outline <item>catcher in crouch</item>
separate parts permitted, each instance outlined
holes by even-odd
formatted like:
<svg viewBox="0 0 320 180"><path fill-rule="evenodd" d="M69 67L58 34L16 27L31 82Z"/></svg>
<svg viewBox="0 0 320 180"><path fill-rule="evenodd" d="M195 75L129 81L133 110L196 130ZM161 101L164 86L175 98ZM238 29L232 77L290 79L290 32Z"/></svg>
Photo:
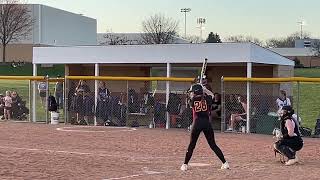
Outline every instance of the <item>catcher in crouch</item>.
<svg viewBox="0 0 320 180"><path fill-rule="evenodd" d="M285 165L289 166L294 164L298 162L298 157L296 156L296 152L302 149L303 145L303 141L300 134L299 129L299 124L294 120L293 120L292 116L294 113L294 111L291 106L283 106L281 111L280 114L280 128L281 134L277 136L280 136L278 141L274 143L274 148L275 150L283 155L289 159L287 160L289 161L285 162Z"/></svg>
<svg viewBox="0 0 320 180"><path fill-rule="evenodd" d="M222 152L216 144L214 137L214 132L211 125L209 118L210 116L211 108L213 101L213 93L201 85L200 84L196 84L191 87L190 98L191 98L190 103L193 113L193 122L192 126L190 143L187 150L184 163L181 167L182 172L188 170L188 164L192 156L194 148L195 148L197 140L201 132L203 132L211 149L212 149L222 162L221 169L229 169L229 165L227 161L226 161Z"/></svg>

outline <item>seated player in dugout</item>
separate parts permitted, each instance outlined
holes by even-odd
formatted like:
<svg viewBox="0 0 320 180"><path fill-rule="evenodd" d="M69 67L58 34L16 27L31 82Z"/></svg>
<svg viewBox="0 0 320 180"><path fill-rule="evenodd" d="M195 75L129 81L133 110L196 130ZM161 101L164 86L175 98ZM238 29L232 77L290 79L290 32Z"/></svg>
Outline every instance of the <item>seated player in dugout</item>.
<svg viewBox="0 0 320 180"><path fill-rule="evenodd" d="M241 111L243 112L239 112L231 114L229 124L229 129L228 127L227 131L234 131L238 123L242 121L246 121L247 111L247 104L246 99L242 96L239 95L237 98L238 99L238 103L240 103L243 110Z"/></svg>
<svg viewBox="0 0 320 180"><path fill-rule="evenodd" d="M283 106L281 111L280 114L280 128L281 134L278 134L279 137L276 138L280 139L278 141L274 143L274 147L275 151L279 153L288 158L288 160L289 161L285 162L285 165L289 166L299 162L299 160L296 154L296 152L302 149L303 145L303 141L300 134L299 129L299 125L297 121L293 120L292 116L294 113L293 107L289 106Z"/></svg>
<svg viewBox="0 0 320 180"><path fill-rule="evenodd" d="M229 169L229 165L224 156L221 150L217 145L215 141L213 128L212 127L210 121L211 110L213 99L213 93L200 84L194 84L191 88L190 96L191 100L190 101L190 105L192 108L193 116L193 120L191 134L190 142L185 156L185 160L182 166L181 165L181 170L184 171L188 170L188 164L192 156L194 150L196 146L197 141L201 132L203 132L211 149L213 150L218 157L222 163L221 169Z"/></svg>
<svg viewBox="0 0 320 180"><path fill-rule="evenodd" d="M218 93L214 93L213 105L212 110L212 116L214 119L222 117L221 116L221 95Z"/></svg>

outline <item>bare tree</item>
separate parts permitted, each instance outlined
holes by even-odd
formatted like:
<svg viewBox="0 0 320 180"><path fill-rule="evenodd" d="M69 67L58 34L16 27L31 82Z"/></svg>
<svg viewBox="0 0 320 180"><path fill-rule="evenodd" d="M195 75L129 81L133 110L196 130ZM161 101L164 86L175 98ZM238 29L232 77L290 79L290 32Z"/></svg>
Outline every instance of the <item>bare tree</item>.
<svg viewBox="0 0 320 180"><path fill-rule="evenodd" d="M272 38L266 41L266 46L269 48L286 48L295 47L295 40L301 39L301 34L298 32L296 32L286 37L280 38ZM310 34L308 33L304 33L303 35L303 39L308 39L310 38Z"/></svg>
<svg viewBox="0 0 320 180"><path fill-rule="evenodd" d="M226 42L248 42L256 44L261 46L263 45L263 41L262 41L257 38L250 36L238 35L234 35L236 36L231 36L226 38L225 41Z"/></svg>
<svg viewBox="0 0 320 180"><path fill-rule="evenodd" d="M171 18L168 18L161 14L155 14L142 22L143 34L141 35L144 43L147 44L168 44L173 42L174 38L178 33L178 29L179 23Z"/></svg>
<svg viewBox="0 0 320 180"><path fill-rule="evenodd" d="M192 35L193 36L189 36L186 38L189 42L190 40L190 43L202 43L203 41L200 36Z"/></svg>
<svg viewBox="0 0 320 180"><path fill-rule="evenodd" d="M2 45L2 50L3 62L6 62L6 46L11 42L18 41L24 39L29 35L32 30L34 20L33 20L31 12L27 5L22 3L20 0L0 0L0 38Z"/></svg>
<svg viewBox="0 0 320 180"><path fill-rule="evenodd" d="M107 41L100 44L104 45L123 45L128 43L129 42L125 36L124 35L120 35L112 33L108 33L103 36L105 39Z"/></svg>
<svg viewBox="0 0 320 180"><path fill-rule="evenodd" d="M316 39L316 41L315 39L313 43L312 41L311 49L313 53L313 56L316 57L320 57L320 40L318 39Z"/></svg>

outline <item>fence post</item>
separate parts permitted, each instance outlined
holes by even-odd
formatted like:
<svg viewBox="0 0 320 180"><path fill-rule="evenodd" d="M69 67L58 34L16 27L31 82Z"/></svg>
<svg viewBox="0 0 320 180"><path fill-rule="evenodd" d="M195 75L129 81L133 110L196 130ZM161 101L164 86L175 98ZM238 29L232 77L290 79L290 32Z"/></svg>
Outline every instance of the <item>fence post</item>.
<svg viewBox="0 0 320 180"><path fill-rule="evenodd" d="M32 105L31 107L32 101L31 103L32 99L32 80L29 80L29 105L28 103L29 113L29 122L32 122L32 117L33 119L32 114L31 112L30 114L31 109L32 111Z"/></svg>
<svg viewBox="0 0 320 180"><path fill-rule="evenodd" d="M170 92L170 81L166 81L166 107L168 107L169 98ZM166 129L169 129L170 127L170 116L168 110L166 113ZM171 64L169 63L167 63L167 77L168 79L171 75Z"/></svg>
<svg viewBox="0 0 320 180"><path fill-rule="evenodd" d="M247 125L246 132L249 133L250 133L250 127L251 113L250 109L251 105L251 82L247 80L247 123L246 127ZM252 76L252 64L253 63L249 62L247 64L247 78L251 78Z"/></svg>
<svg viewBox="0 0 320 180"><path fill-rule="evenodd" d="M96 111L98 100L97 102L98 96L98 80L95 80L95 94L94 107ZM99 64L96 63L95 66L95 77L98 77L99 75ZM98 117L94 116L94 126L97 126L97 118Z"/></svg>
<svg viewBox="0 0 320 180"><path fill-rule="evenodd" d="M36 93L37 81L34 80L33 82L32 95L32 121L35 122L37 121L36 112ZM37 64L33 64L33 76L37 76Z"/></svg>
<svg viewBox="0 0 320 180"><path fill-rule="evenodd" d="M46 79L46 89L47 87L46 92L46 98L44 103L45 103L46 118L46 123L47 125L49 121L48 117L49 118L48 104L49 90L50 92L49 87L49 77L47 74L45 81Z"/></svg>
<svg viewBox="0 0 320 180"><path fill-rule="evenodd" d="M225 128L226 130L225 117L225 95L224 82L224 78L222 75L221 80L221 99L222 97L221 102L221 112L222 110L221 115L221 132L224 132Z"/></svg>
<svg viewBox="0 0 320 180"><path fill-rule="evenodd" d="M297 98L297 119L299 123L299 111L300 105L299 107L300 101L300 83L301 82L297 81L297 92L298 90L297 95L298 93Z"/></svg>
<svg viewBox="0 0 320 180"><path fill-rule="evenodd" d="M63 104L64 108L63 106L64 116L64 124L67 124L68 111L67 102L67 97L66 99L67 95L66 80L65 76L63 82Z"/></svg>

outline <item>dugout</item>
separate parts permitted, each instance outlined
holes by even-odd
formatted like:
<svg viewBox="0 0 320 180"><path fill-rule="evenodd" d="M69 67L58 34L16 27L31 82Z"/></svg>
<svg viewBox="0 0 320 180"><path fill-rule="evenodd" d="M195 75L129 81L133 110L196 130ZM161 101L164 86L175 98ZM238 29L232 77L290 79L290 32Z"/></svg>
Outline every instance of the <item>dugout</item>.
<svg viewBox="0 0 320 180"><path fill-rule="evenodd" d="M208 59L207 75L211 79L211 83L220 84L221 76L230 77L289 77L293 76L294 62L291 60L262 47L248 43L206 43L202 44L177 44L155 45L126 45L104 46L51 47L34 47L33 63L36 70L37 65L50 64L65 64L66 70L66 75L74 76L87 75L96 76L94 75L107 76L135 76L139 77L160 76L164 77L168 76L179 77L194 77L199 73L204 58ZM220 92L220 86L213 86L214 91ZM37 71L34 71L35 76Z"/></svg>
<svg viewBox="0 0 320 180"><path fill-rule="evenodd" d="M48 64L65 64L65 68L66 76L124 76L147 77L153 76L172 77L195 77L199 74L204 57L208 59L207 75L214 92L221 92L221 76L228 77L232 76L241 77L289 77L293 76L294 61L293 61L260 46L249 43L204 43L202 44L177 44L155 45L125 45L103 46L87 46L65 47L35 47L33 50L34 75L36 76L37 65ZM159 90L163 90L168 97L169 92L178 89L187 88L186 84L173 83L175 84L167 87L165 82L159 84ZM126 88L123 83L111 82L111 90L116 91ZM135 83L137 91L144 87L149 86L143 83ZM270 91L277 94L280 86ZM90 85L94 90L95 83L91 82ZM245 94L248 92L244 89L241 93Z"/></svg>

